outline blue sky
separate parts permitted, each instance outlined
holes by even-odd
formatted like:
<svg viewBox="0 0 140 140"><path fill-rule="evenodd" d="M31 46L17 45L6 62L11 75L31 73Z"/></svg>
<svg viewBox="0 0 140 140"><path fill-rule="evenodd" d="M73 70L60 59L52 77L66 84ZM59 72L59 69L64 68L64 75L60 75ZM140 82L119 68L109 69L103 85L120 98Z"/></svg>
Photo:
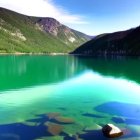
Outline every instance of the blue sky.
<svg viewBox="0 0 140 140"><path fill-rule="evenodd" d="M140 0L68 0L70 1L62 0L55 0L56 4L60 4L72 13L76 13L79 15L83 16L83 18L86 22L87 20L87 24L77 25L78 24L72 25L70 23L69 27L70 26L77 29L87 33L89 34L93 34L94 35L108 32L112 32L121 30L125 30L140 25Z"/></svg>
<svg viewBox="0 0 140 140"><path fill-rule="evenodd" d="M23 14L34 16L53 17L55 18L64 24L70 27L90 35L94 35L111 32L129 29L140 25L140 0L0 0L0 6L3 7L16 11Z"/></svg>

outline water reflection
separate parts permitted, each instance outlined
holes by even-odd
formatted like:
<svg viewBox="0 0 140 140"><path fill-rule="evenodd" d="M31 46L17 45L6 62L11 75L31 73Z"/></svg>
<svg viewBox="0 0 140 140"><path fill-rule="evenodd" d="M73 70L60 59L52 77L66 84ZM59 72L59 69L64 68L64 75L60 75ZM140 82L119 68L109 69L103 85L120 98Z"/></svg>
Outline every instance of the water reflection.
<svg viewBox="0 0 140 140"><path fill-rule="evenodd" d="M140 73L139 75L140 69L140 61L139 59L131 58L127 58L123 57L117 58L116 57L111 59L107 58L106 59L102 58L83 57L82 56L80 57L81 56L77 57L79 61L79 63L81 63L87 66L88 69L92 69L94 71L106 76L111 76L119 78L120 77L129 80L134 81L138 83L140 83Z"/></svg>
<svg viewBox="0 0 140 140"><path fill-rule="evenodd" d="M85 69L85 66L79 64L78 59L74 57L64 56L20 56L16 56L12 55L14 56L0 56L0 90L16 89L21 88L38 85L44 84L49 83L47 84L54 83L65 80L66 79L72 77L81 71Z"/></svg>
<svg viewBox="0 0 140 140"><path fill-rule="evenodd" d="M120 77L134 81L140 83L140 78L139 74L140 68L140 63L138 59L111 59L89 58L84 57L64 56L16 56L12 55L14 56L0 56L0 90L17 89L32 86L59 82L73 77L83 72L84 71L89 69L106 76Z"/></svg>

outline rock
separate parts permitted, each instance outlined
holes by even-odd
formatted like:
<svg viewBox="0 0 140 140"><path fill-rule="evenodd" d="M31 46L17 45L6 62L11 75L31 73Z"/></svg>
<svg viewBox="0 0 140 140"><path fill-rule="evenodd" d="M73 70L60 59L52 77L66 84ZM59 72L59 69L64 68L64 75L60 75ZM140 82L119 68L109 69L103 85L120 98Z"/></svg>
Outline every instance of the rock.
<svg viewBox="0 0 140 140"><path fill-rule="evenodd" d="M102 131L104 135L105 136L109 138L114 138L119 137L123 135L123 132L117 127L112 124L109 124L105 125L102 129Z"/></svg>
<svg viewBox="0 0 140 140"><path fill-rule="evenodd" d="M54 118L56 119L55 120L60 123L65 123L69 124L74 123L74 120L71 118L59 116Z"/></svg>
<svg viewBox="0 0 140 140"><path fill-rule="evenodd" d="M48 118L50 119L54 119L54 118L59 116L62 115L58 112L50 112L52 113L47 113Z"/></svg>
<svg viewBox="0 0 140 140"><path fill-rule="evenodd" d="M48 122L50 123L47 124L48 128L48 132L52 134L53 135L58 135L62 132L63 128L63 126L53 123Z"/></svg>

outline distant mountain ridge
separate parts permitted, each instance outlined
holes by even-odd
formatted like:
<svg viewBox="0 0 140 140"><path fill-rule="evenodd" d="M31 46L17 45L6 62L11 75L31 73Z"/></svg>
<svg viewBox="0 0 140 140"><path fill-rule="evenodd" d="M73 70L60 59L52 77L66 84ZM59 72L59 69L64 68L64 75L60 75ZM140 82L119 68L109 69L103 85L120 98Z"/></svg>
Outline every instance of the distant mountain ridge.
<svg viewBox="0 0 140 140"><path fill-rule="evenodd" d="M71 52L75 54L90 55L100 56L111 55L140 55L140 25L139 27L131 29L126 31L122 31L108 34L103 34L95 37L95 38L88 42L84 44L80 47L75 50L76 51Z"/></svg>
<svg viewBox="0 0 140 140"><path fill-rule="evenodd" d="M18 52L33 53L67 53L75 49L82 44L89 40L90 40L90 36L89 36L85 34L74 30L62 24L56 20L52 18L51 18L29 17L3 8L0 8L0 53Z"/></svg>

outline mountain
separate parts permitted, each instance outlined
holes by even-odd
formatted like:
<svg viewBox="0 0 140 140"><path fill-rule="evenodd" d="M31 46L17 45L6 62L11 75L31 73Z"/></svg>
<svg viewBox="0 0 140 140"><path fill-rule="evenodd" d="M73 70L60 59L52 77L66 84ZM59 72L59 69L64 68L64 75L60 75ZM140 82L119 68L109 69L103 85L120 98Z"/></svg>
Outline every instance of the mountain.
<svg viewBox="0 0 140 140"><path fill-rule="evenodd" d="M51 18L29 17L3 8L0 8L0 53L13 53L17 52L30 53L67 53L73 50L77 47L89 40L91 40L89 36L82 33L74 30L62 24L56 20L52 18Z"/></svg>
<svg viewBox="0 0 140 140"><path fill-rule="evenodd" d="M140 27L139 27L125 31L123 31L107 34L103 34L95 37L95 38L88 42L84 44L80 47L75 50L76 51L71 52L75 54L92 55L96 56L113 55L140 55Z"/></svg>

